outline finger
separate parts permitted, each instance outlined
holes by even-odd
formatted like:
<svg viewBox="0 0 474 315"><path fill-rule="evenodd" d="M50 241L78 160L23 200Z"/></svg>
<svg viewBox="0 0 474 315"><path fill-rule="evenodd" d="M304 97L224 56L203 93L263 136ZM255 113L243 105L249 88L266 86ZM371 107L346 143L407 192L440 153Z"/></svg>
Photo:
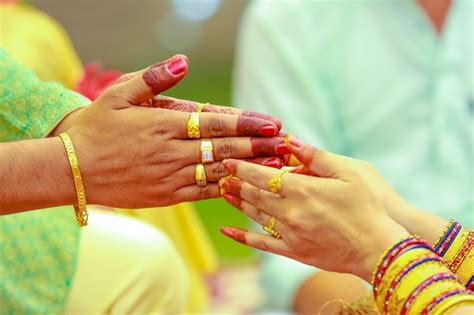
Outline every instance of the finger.
<svg viewBox="0 0 474 315"><path fill-rule="evenodd" d="M206 176L208 182L217 182L221 179L229 175L229 172L226 170L221 162L213 162L215 163L204 164ZM182 185L191 185L196 183L195 173L196 171L196 164L190 164L192 165L187 165L178 171L174 175L173 173L173 178ZM258 158L246 160L251 163L255 163L267 166L277 168L283 165L282 161L277 157L267 157L263 158Z"/></svg>
<svg viewBox="0 0 474 315"><path fill-rule="evenodd" d="M211 139L213 146L213 153L214 161L220 161L228 158L245 159L257 157L271 157L278 156L282 145L286 148L283 138L273 137L275 138L260 138L238 137L229 137L227 138L215 138ZM182 161L188 164L192 164L201 162L201 140L185 140L186 145L181 152L182 156Z"/></svg>
<svg viewBox="0 0 474 315"><path fill-rule="evenodd" d="M228 170L230 174L235 176L246 182L263 190L270 191L268 185L270 180L283 171L278 170L233 159L227 159L223 161L224 167ZM299 186L299 182L295 181L293 177L298 175L292 174L284 174L281 178L281 188L280 195L284 196L293 191L292 187Z"/></svg>
<svg viewBox="0 0 474 315"><path fill-rule="evenodd" d="M234 115L211 113L201 113L199 116L199 121L201 138L210 138L236 136L273 137L279 134L279 129L273 122L259 118ZM173 137L180 139L188 139L188 134L187 125L190 115L182 113L182 115L177 115L177 120L172 122L176 126L180 126L180 128L173 128ZM290 152L286 147L284 152Z"/></svg>
<svg viewBox="0 0 474 315"><path fill-rule="evenodd" d="M184 100L174 98L160 95L158 95L151 99L147 104L149 106L161 108L186 112L196 112L198 107L198 103L194 101ZM252 117L270 121L274 123L280 131L282 125L281 121L277 118L273 116L261 113L243 110L237 108L215 105L211 104L207 104L203 106L202 112L225 114L238 115L248 117Z"/></svg>
<svg viewBox="0 0 474 315"><path fill-rule="evenodd" d="M126 75L104 93L104 97L123 98L131 105L137 105L160 93L169 89L178 83L186 75L188 68L188 61L186 56L182 55L176 55L169 59L151 66L149 68L130 75Z"/></svg>
<svg viewBox="0 0 474 315"><path fill-rule="evenodd" d="M322 177L332 178L337 177L338 173L344 170L345 165L349 159L338 155L327 152L310 145L305 144L295 137L292 136L288 141L288 147L298 160L315 174Z"/></svg>
<svg viewBox="0 0 474 315"><path fill-rule="evenodd" d="M271 236L259 233L250 232L243 229L232 227L225 227L220 229L221 233L230 238L236 241L254 248L268 252L271 252L275 254L286 256L292 258L293 256L292 251L285 242L281 239L277 239Z"/></svg>
<svg viewBox="0 0 474 315"><path fill-rule="evenodd" d="M190 185L182 187L175 191L174 196L178 202L203 200L220 197L220 187L216 184L209 184L204 187L200 187L195 184L194 185Z"/></svg>
<svg viewBox="0 0 474 315"><path fill-rule="evenodd" d="M223 190L230 196L236 197L237 201L242 200L250 204L254 207L260 209L270 215L281 219L281 215L286 210L280 208L285 205L281 202L285 199L279 195L261 189L237 178L228 178L222 185Z"/></svg>
<svg viewBox="0 0 474 315"><path fill-rule="evenodd" d="M263 227L268 225L269 221L272 216L263 210L253 205L242 199L232 195L226 192L223 196L224 200L236 208L240 210L250 218L257 223ZM276 220L274 226L274 230L278 232L283 236L285 229L284 225L275 215Z"/></svg>

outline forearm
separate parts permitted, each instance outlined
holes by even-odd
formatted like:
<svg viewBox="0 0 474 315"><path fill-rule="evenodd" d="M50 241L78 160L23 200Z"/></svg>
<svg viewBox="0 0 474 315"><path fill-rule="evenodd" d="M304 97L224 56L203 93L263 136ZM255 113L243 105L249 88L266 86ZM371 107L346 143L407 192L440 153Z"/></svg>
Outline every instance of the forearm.
<svg viewBox="0 0 474 315"><path fill-rule="evenodd" d="M419 235L424 239L428 241L430 244L434 244L439 236L442 232L445 227L449 222L433 214L423 210L411 207L403 211L397 211L390 215L394 220L405 228L409 233Z"/></svg>
<svg viewBox="0 0 474 315"><path fill-rule="evenodd" d="M75 199L75 192L74 185L66 154L61 139L55 137L44 139L19 141L19 142L0 143L0 215L9 214L62 205L73 204Z"/></svg>

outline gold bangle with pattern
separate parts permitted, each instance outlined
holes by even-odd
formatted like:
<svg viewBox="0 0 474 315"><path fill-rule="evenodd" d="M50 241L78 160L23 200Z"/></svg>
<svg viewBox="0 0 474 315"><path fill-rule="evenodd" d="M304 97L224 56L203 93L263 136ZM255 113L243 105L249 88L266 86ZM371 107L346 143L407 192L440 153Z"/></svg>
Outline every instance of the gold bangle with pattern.
<svg viewBox="0 0 474 315"><path fill-rule="evenodd" d="M87 207L86 196L78 161L75 151L73 143L70 137L67 133L63 133L59 135L59 136L63 142L67 155L71 169L77 197L77 205L74 205L75 214L79 226L86 226L88 222L88 216Z"/></svg>

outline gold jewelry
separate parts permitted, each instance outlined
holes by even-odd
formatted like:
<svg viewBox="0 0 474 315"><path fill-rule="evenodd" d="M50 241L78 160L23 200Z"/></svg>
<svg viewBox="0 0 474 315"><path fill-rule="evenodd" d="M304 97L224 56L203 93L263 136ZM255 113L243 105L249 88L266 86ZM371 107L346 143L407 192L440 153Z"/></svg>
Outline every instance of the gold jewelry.
<svg viewBox="0 0 474 315"><path fill-rule="evenodd" d="M202 164L196 164L195 175L196 182L199 187L203 187L207 186L207 177L205 171L204 165Z"/></svg>
<svg viewBox="0 0 474 315"><path fill-rule="evenodd" d="M272 193L278 193L280 192L282 188L281 187L282 176L290 171L286 170L279 173L273 177L269 180L268 185L269 188Z"/></svg>
<svg viewBox="0 0 474 315"><path fill-rule="evenodd" d="M197 111L197 113L201 113L205 106L209 105L209 103L205 103L205 104L197 102L196 101L197 107L196 113Z"/></svg>
<svg viewBox="0 0 474 315"><path fill-rule="evenodd" d="M194 139L198 139L201 138L200 129L200 121L199 116L201 112L205 105L200 103L197 103L197 111L190 114L189 119L188 117L187 128L188 138Z"/></svg>
<svg viewBox="0 0 474 315"><path fill-rule="evenodd" d="M274 228L276 222L276 218L273 216L271 216L268 221L267 225L266 226L262 226L263 229L271 235L276 238L280 240L281 236Z"/></svg>
<svg viewBox="0 0 474 315"><path fill-rule="evenodd" d="M67 155L71 169L77 197L77 205L74 205L75 214L79 226L86 226L88 221L88 217L86 197L81 174L77 157L75 151L73 143L70 137L67 133L63 133L59 135L59 136L63 142Z"/></svg>
<svg viewBox="0 0 474 315"><path fill-rule="evenodd" d="M211 140L209 139L202 139L201 142L200 150L201 152L201 161L203 164L210 163L214 162L213 149L213 144Z"/></svg>

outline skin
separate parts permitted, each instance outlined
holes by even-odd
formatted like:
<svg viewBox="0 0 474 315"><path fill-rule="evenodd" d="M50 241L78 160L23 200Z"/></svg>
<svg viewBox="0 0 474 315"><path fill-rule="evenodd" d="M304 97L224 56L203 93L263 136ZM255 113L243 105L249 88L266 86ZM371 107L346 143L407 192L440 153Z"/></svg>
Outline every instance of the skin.
<svg viewBox="0 0 474 315"><path fill-rule="evenodd" d="M325 301L320 299L316 300L313 298L327 295L335 298L339 292L338 286L343 287L347 285L351 279L347 279L347 282L340 278L329 278L333 274L324 275L319 279L316 274L308 279L302 285L296 293L294 301L294 308L300 314L305 314L312 315L318 312L320 309L329 299ZM434 242L438 235L440 228L445 225L444 221L431 214L418 209L413 209L413 211L403 214L399 212L389 214L393 219L413 233L419 234L424 236L427 241ZM452 2L451 0L419 0L418 3L432 24L438 36L441 36L448 12ZM332 283L336 283L335 290L332 295L327 292L333 289ZM359 295L361 297L366 294L365 290L360 290ZM413 222L424 222L420 226ZM322 279L326 281L318 283ZM324 273L324 271L316 273ZM421 217L424 220L420 221Z"/></svg>
<svg viewBox="0 0 474 315"><path fill-rule="evenodd" d="M282 177L282 190L277 194L269 192L268 183L279 171L236 160L225 160L224 165L231 174L235 176L222 182L224 192L224 199L261 225L266 225L271 215L276 218L275 229L283 238L277 239L265 234L251 232L233 227L221 228L223 234L243 244L262 250L285 256L319 268L340 273L350 273L370 283L372 272L382 252L395 241L408 235L408 231L389 216L387 211L399 198L372 166L365 162L332 154L302 143L297 138L290 138L289 149L303 164ZM312 282L305 282L302 290L329 290L327 298L332 299L340 297L341 288L347 288L347 279L342 279L346 284L331 292L331 286L317 286L324 281L331 282L333 277L325 278L325 274ZM460 314L468 308L453 310L453 314ZM356 287L352 298L356 297L362 288ZM321 304L327 299L320 295L318 299ZM311 312L309 304L301 304L308 306L303 312ZM296 297L305 299L306 291Z"/></svg>
<svg viewBox="0 0 474 315"><path fill-rule="evenodd" d="M282 164L274 154L263 157L266 153L276 152L276 146L284 140L280 137L271 138L280 132L275 119L267 120L255 115L241 117L238 113L218 113L227 109L215 106L216 112L205 112L200 115L201 137L213 138L215 163L205 165L209 183L205 188L197 187L195 180L195 163L200 162L200 140L188 140L186 127L189 113L161 108L147 108L143 105L159 93L177 84L187 73L187 57L179 55L140 71L124 75L88 107L74 112L67 116L52 133L51 138L7 143L0 144L0 182L9 184L0 186L0 204L1 214L6 214L75 203L76 199L72 177L62 141L55 136L64 131L68 132L74 144L82 175L88 203L127 208L138 208L169 205L185 201L220 197L217 181L228 174L220 161L230 157L248 159L253 162L278 166ZM254 145L256 141L265 149L257 151ZM245 121L244 128L239 127L239 121ZM175 103L188 102L174 99ZM268 142L262 141L267 134Z"/></svg>

